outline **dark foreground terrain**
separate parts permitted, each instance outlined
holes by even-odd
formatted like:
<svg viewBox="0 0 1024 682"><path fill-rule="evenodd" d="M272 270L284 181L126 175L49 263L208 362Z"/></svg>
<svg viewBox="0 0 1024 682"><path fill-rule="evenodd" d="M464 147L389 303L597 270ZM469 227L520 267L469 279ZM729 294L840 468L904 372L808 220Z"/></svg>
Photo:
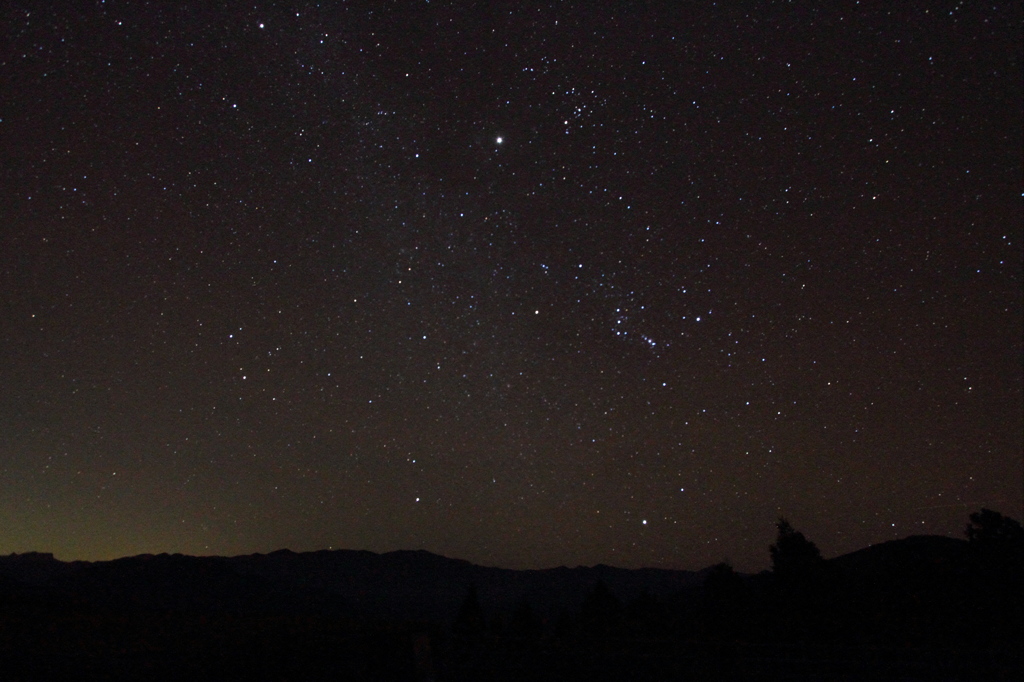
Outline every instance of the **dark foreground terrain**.
<svg viewBox="0 0 1024 682"><path fill-rule="evenodd" d="M1024 680L1020 526L996 514L975 520L969 541L935 536L910 537L823 561L813 544L781 522L771 572L743 577L724 564L699 572L590 568L514 571L483 567L422 552L281 552L237 557L141 556L106 562L61 562L44 553L0 556L0 680L701 680L705 679L964 680Z"/></svg>

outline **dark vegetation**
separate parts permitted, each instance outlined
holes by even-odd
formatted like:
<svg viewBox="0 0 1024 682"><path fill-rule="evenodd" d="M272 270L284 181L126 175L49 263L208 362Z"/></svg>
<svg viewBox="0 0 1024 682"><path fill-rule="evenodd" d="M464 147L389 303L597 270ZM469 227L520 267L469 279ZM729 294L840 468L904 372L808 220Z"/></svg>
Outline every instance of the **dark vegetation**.
<svg viewBox="0 0 1024 682"><path fill-rule="evenodd" d="M743 576L724 563L699 572L590 568L514 571L482 567L421 552L281 552L238 557L139 556L108 562L61 562L44 553L0 556L0 680L157 680L797 680L976 680L1023 679L1024 606L1024 534L1019 523L987 509L971 515L965 540L923 535L880 544L827 561L815 545L782 519L771 551L772 571Z"/></svg>

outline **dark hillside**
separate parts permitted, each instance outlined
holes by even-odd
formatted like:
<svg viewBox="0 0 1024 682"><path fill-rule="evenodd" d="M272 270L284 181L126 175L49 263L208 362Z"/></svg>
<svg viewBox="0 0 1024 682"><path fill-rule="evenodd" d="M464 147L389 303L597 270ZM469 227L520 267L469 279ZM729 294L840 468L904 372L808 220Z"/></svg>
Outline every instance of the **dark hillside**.
<svg viewBox="0 0 1024 682"><path fill-rule="evenodd" d="M922 535L879 544L826 561L812 543L787 525L780 525L780 540L773 548L774 571L744 577L723 564L704 571L627 570L604 566L519 571L479 566L417 550L378 554L362 551L278 552L231 557L145 555L104 562L62 562L44 554L0 556L0 671L3 680L82 679L309 679L422 680L525 679L592 680L799 679L809 678L930 680L1013 679L1021 671L1022 599L1014 537L997 532L968 541Z"/></svg>

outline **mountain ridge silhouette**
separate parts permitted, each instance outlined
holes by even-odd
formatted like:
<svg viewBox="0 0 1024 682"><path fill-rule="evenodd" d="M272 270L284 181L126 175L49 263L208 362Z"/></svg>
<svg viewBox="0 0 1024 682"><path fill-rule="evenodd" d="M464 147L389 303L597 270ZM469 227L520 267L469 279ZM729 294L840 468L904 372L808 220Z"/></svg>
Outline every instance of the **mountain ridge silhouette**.
<svg viewBox="0 0 1024 682"><path fill-rule="evenodd" d="M231 556L195 556L180 554L143 554L104 561L62 561L47 553L33 552L0 556L0 577L22 584L112 605L185 610L321 609L343 610L358 617L450 621L470 586L477 590L482 608L489 610L508 610L525 601L546 617L562 611L577 609L597 583L602 582L619 598L627 602L645 594L661 600L700 587L712 566L698 571L651 568L626 569L605 565L527 569L509 569L480 565L422 550L398 550L382 553L360 550L337 549L302 552L281 549L270 552ZM829 559L827 563L851 575L867 578L918 572L930 566L957 566L965 560L967 541L935 535L915 536L884 542Z"/></svg>

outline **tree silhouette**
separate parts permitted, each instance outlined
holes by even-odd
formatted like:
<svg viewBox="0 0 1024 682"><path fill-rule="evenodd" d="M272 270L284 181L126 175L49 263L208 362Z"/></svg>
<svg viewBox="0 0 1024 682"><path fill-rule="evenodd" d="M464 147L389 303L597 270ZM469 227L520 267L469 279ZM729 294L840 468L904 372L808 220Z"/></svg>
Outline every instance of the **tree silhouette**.
<svg viewBox="0 0 1024 682"><path fill-rule="evenodd" d="M623 607L621 603L607 587L603 580L599 580L592 591L586 598L581 608L581 624L588 635L603 637L616 633L621 628L623 613Z"/></svg>
<svg viewBox="0 0 1024 682"><path fill-rule="evenodd" d="M465 637L477 637L483 634L484 626L484 616L479 601L475 585L470 585L466 596L461 605L452 629L454 634Z"/></svg>
<svg viewBox="0 0 1024 682"><path fill-rule="evenodd" d="M816 545L792 527L786 519L780 518L777 524L778 533L776 541L770 548L775 586L774 623L776 634L786 638L796 638L801 640L818 639L825 637L831 628L827 627L831 619L832 603L826 572L826 566Z"/></svg>
<svg viewBox="0 0 1024 682"><path fill-rule="evenodd" d="M990 649L995 642L1015 642L1018 647L1024 632L1024 582L1020 579L1024 571L1024 531L1020 523L997 512L984 508L969 517L970 521L965 530L969 543L969 581L967 589L973 609L964 609L972 620L969 630L972 639Z"/></svg>
<svg viewBox="0 0 1024 682"><path fill-rule="evenodd" d="M729 562L722 562L715 565L709 570L704 582L704 588L709 596L717 600L722 599L727 599L735 592L743 589L743 582Z"/></svg>
<svg viewBox="0 0 1024 682"><path fill-rule="evenodd" d="M817 573L823 562L820 552L814 543L810 541L801 533L795 530L785 518L779 518L777 525L778 533L776 541L770 548L773 570L777 578L785 580L794 580L805 579Z"/></svg>
<svg viewBox="0 0 1024 682"><path fill-rule="evenodd" d="M999 575L995 580L1002 580L1002 576L1016 576L1013 581L1020 585L1019 574L1024 572L1024 531L1020 523L995 511L984 509L970 515L970 521L965 530L971 552L971 558L975 564L975 569Z"/></svg>
<svg viewBox="0 0 1024 682"><path fill-rule="evenodd" d="M970 521L965 530L968 540L977 548L1010 555L1019 554L1024 547L1024 529L1018 522L995 511L984 508L979 511L970 515Z"/></svg>
<svg viewBox="0 0 1024 682"><path fill-rule="evenodd" d="M703 585L702 606L704 623L710 635L730 639L738 636L751 625L752 607L749 591L742 577L737 574L729 563L723 562L712 567L706 577Z"/></svg>

